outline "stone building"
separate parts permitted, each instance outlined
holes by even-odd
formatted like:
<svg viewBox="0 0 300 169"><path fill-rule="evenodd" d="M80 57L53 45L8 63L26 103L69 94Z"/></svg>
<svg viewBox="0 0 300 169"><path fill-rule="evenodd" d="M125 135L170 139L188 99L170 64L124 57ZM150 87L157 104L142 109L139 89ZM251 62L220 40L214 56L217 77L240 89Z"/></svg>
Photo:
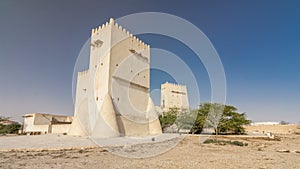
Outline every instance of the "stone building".
<svg viewBox="0 0 300 169"><path fill-rule="evenodd" d="M24 120L23 127L23 133L30 134L34 133L35 134L39 134L58 133L66 133L69 131L72 121L73 117L71 116L66 116L56 115L41 113L33 113L31 114L27 114L23 116Z"/></svg>
<svg viewBox="0 0 300 169"><path fill-rule="evenodd" d="M75 106L74 119L69 132L70 135L87 135L93 137L102 138L124 136L137 136L156 135L162 133L160 123L152 101L150 97L150 46L146 44L114 22L111 18L110 21L92 30L91 35L90 50L89 67L86 71L78 72L77 80Z"/></svg>
<svg viewBox="0 0 300 169"><path fill-rule="evenodd" d="M171 108L177 108L181 111L185 111L189 109L189 103L188 98L187 87L184 85L173 84L167 82L161 85L161 106L163 110L163 111L167 111Z"/></svg>

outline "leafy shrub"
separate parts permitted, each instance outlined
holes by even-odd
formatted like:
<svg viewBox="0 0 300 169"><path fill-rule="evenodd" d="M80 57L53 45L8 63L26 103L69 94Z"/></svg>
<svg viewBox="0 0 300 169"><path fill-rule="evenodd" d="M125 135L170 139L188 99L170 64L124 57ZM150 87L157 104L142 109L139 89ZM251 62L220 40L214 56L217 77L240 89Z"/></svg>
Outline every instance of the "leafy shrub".
<svg viewBox="0 0 300 169"><path fill-rule="evenodd" d="M216 143L215 140L211 139L208 139L206 140L202 143L207 144Z"/></svg>
<svg viewBox="0 0 300 169"><path fill-rule="evenodd" d="M244 143L240 141L230 141L220 140L212 139L208 139L206 140L202 143L207 144L212 144L227 145L225 144L240 146L248 146L248 143Z"/></svg>
<svg viewBox="0 0 300 169"><path fill-rule="evenodd" d="M237 146L244 146L244 143L239 141L234 141L230 143Z"/></svg>
<svg viewBox="0 0 300 169"><path fill-rule="evenodd" d="M14 124L5 125L1 125L0 128L0 134L14 134L18 133L19 128L20 130L21 125L17 123L12 123Z"/></svg>

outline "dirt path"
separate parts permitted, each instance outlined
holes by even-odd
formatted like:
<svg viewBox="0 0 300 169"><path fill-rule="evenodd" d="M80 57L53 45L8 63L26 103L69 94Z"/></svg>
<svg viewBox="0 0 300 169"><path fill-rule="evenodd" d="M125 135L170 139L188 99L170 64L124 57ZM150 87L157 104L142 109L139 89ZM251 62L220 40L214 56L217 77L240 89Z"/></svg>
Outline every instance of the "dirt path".
<svg viewBox="0 0 300 169"><path fill-rule="evenodd" d="M260 139L254 139L240 140L248 143L248 146L241 147L232 145L199 144L199 137L191 136L186 137L174 148L167 152L160 155L149 158L137 159L121 157L113 154L102 148L70 149L46 151L16 151L0 152L0 168L28 168L32 169L43 168L129 168L187 168L244 168L300 168L300 153L295 151L300 151L300 135L289 135L287 136L281 136L281 141L268 141ZM173 143L169 142L164 142L153 144L143 144L130 146L116 147L111 148L110 151L121 151L134 153L146 146L158 149ZM288 150L291 152L276 152L279 150ZM229 139L235 140L233 137Z"/></svg>

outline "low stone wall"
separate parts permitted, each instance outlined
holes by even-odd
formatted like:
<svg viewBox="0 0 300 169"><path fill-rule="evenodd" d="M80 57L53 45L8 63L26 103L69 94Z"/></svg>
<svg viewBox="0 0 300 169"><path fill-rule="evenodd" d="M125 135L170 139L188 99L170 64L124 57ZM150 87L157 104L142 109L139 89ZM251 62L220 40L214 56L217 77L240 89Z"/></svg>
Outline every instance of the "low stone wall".
<svg viewBox="0 0 300 169"><path fill-rule="evenodd" d="M300 125L298 124L288 124L286 125L264 125L248 126L244 126L245 129L247 133L267 133L271 132L277 134L291 134L300 133Z"/></svg>

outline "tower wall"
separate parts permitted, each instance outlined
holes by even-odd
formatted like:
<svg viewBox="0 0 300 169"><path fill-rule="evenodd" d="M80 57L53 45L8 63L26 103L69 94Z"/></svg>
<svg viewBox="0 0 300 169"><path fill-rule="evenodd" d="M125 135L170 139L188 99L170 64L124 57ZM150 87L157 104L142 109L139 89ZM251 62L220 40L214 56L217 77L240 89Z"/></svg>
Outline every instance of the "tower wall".
<svg viewBox="0 0 300 169"><path fill-rule="evenodd" d="M168 111L170 107L171 108L175 108L174 107L179 108L179 110L188 110L189 108L188 95L186 86L182 85L174 84L166 82L167 83L162 84L161 87L161 106L164 111Z"/></svg>
<svg viewBox="0 0 300 169"><path fill-rule="evenodd" d="M71 135L86 135L90 132L89 117L88 98L88 94L89 86L88 82L89 78L89 71L87 70L88 71L78 72L77 78L76 93L75 103L74 118L69 131L68 133Z"/></svg>
<svg viewBox="0 0 300 169"><path fill-rule="evenodd" d="M161 133L160 126L156 113L149 110L150 72L150 47L121 27L111 19L110 22L105 24L98 28L92 30L89 69L83 78L79 72L78 79L75 106L75 114L86 135L90 135L93 137L116 137L120 135L131 136L138 136ZM149 120L149 111L152 118L156 116L154 120ZM78 124L74 123L72 128L78 128ZM86 88L85 94L80 91L84 88ZM156 129L150 129L156 125Z"/></svg>
<svg viewBox="0 0 300 169"><path fill-rule="evenodd" d="M111 92L112 99L116 108L118 122L121 135L132 136L143 136L151 134L161 134L158 132L150 132L150 123L148 105L149 105L150 77L150 47L115 23L112 27L112 46L110 56L110 76L111 78L110 85L113 89Z"/></svg>

